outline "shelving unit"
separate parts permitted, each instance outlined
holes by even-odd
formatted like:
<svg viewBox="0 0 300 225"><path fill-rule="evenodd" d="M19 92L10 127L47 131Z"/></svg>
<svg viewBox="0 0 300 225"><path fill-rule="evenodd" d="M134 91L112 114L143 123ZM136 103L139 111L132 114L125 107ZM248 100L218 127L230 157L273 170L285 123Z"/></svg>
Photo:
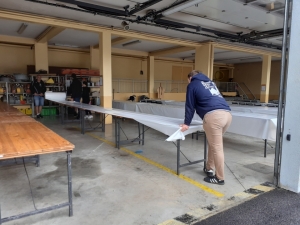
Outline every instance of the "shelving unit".
<svg viewBox="0 0 300 225"><path fill-rule="evenodd" d="M101 75L93 75L87 74L89 75L81 74L76 74L77 78L81 81L85 80L84 79L88 82L88 87L92 90L90 91L95 93L95 92L99 93L97 96L90 96L93 97L100 97L100 87L101 88L103 83ZM66 74L65 77L65 81L66 89L67 91L69 86L70 88L71 82L70 77L71 79L71 74ZM67 97L71 97L69 96L68 95L68 91L67 93Z"/></svg>
<svg viewBox="0 0 300 225"><path fill-rule="evenodd" d="M70 74L57 75L55 74L30 74L31 79L29 80L34 81L35 77L40 75L45 84L46 88L47 91L60 92L66 92L68 96L68 88L69 88L71 84L71 80L70 78L72 73ZM91 92L96 92L100 93L100 89L102 86L102 76L94 74L79 74L75 73L79 80L83 81L84 78L88 83L94 84L89 86L91 88ZM32 106L32 114L33 118L35 116L34 111L34 102L33 100L31 104ZM57 105L53 105L53 103L51 103L52 105L47 106L46 104L43 108L59 107ZM54 83L47 83L47 82L50 78L52 79ZM99 90L94 90L97 89Z"/></svg>
<svg viewBox="0 0 300 225"><path fill-rule="evenodd" d="M55 74L30 74L31 80L33 82L36 76L41 76L41 78L45 84L46 90L47 91L59 92L63 92L66 90L65 87L65 81L64 76L59 76ZM46 109L49 108L57 108L58 106L59 105L54 105L51 101L50 103L48 103L52 105L45 105L42 107ZM36 116L35 115L34 101L32 101L32 117ZM54 83L47 83L47 80L48 82L50 78L52 79Z"/></svg>
<svg viewBox="0 0 300 225"><path fill-rule="evenodd" d="M5 92L3 91L4 93L1 93L4 99L5 96L5 101L10 105L17 106L21 106L30 105L31 103L31 99L30 94L26 93L26 89L27 89L26 85L28 86L30 83L30 81L26 82L2 82L0 83L3 84L5 83ZM22 104L21 101L26 101L26 102ZM14 92L12 91L15 90ZM3 85L2 86L3 89Z"/></svg>

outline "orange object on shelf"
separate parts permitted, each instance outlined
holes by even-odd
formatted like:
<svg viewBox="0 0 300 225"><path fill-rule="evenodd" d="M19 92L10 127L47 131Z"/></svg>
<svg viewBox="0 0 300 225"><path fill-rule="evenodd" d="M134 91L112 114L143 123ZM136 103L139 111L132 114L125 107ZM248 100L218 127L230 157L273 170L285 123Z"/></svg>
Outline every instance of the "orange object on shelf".
<svg viewBox="0 0 300 225"><path fill-rule="evenodd" d="M99 70L95 70L79 69L62 69L61 74L74 74L72 73L79 75L83 75L96 76L100 76L100 74Z"/></svg>

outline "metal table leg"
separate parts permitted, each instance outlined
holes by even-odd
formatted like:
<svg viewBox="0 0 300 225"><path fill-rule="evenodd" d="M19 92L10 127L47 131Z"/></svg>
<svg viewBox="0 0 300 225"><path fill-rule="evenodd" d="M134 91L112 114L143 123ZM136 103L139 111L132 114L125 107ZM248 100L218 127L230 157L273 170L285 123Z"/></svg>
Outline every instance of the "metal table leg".
<svg viewBox="0 0 300 225"><path fill-rule="evenodd" d="M36 164L37 167L40 167L40 155L37 155L36 158L37 159Z"/></svg>
<svg viewBox="0 0 300 225"><path fill-rule="evenodd" d="M265 139L264 142L264 156L266 159L267 153L267 139Z"/></svg>
<svg viewBox="0 0 300 225"><path fill-rule="evenodd" d="M180 173L180 140L177 140L177 175L181 174Z"/></svg>
<svg viewBox="0 0 300 225"><path fill-rule="evenodd" d="M105 114L101 113L102 117L101 120L102 118L102 132L105 132L105 116L106 118Z"/></svg>
<svg viewBox="0 0 300 225"><path fill-rule="evenodd" d="M145 127L143 123L142 126L142 145L144 145L144 144L145 140L144 142L145 132Z"/></svg>
<svg viewBox="0 0 300 225"><path fill-rule="evenodd" d="M73 216L73 212L72 197L72 178L71 161L71 151L68 151L67 154L67 162L68 178L68 190L69 206L69 215L70 217Z"/></svg>
<svg viewBox="0 0 300 225"><path fill-rule="evenodd" d="M68 180L68 195L69 201L65 203L63 203L56 205L40 209L36 209L36 210L24 213L17 215L4 218L1 217L1 206L0 209L0 224L14 220L23 218L34 215L58 209L69 206L69 215L70 217L73 216L73 212L72 195L72 181L71 162L71 152L73 151L67 151L67 160Z"/></svg>
<svg viewBox="0 0 300 225"><path fill-rule="evenodd" d="M65 114L64 110L64 106L62 105L60 105L60 112L61 124L64 124L64 112Z"/></svg>
<svg viewBox="0 0 300 225"><path fill-rule="evenodd" d="M139 141L139 144L141 144L141 139L140 141L141 136L141 132L140 129L141 131L140 127L140 123L138 121L138 135L139 133L138 137Z"/></svg>
<svg viewBox="0 0 300 225"><path fill-rule="evenodd" d="M121 127L120 123L120 119L118 117L117 122L117 144L119 150L120 148L120 125Z"/></svg>
<svg viewBox="0 0 300 225"><path fill-rule="evenodd" d="M117 148L117 119L115 116L115 148Z"/></svg>
<svg viewBox="0 0 300 225"><path fill-rule="evenodd" d="M85 125L84 114L84 110L80 109L80 111L78 108L78 113L80 113L80 118L81 130L81 134L84 134L85 132Z"/></svg>
<svg viewBox="0 0 300 225"><path fill-rule="evenodd" d="M118 117L115 117L115 147L119 149L120 149L120 125L119 121L120 121Z"/></svg>

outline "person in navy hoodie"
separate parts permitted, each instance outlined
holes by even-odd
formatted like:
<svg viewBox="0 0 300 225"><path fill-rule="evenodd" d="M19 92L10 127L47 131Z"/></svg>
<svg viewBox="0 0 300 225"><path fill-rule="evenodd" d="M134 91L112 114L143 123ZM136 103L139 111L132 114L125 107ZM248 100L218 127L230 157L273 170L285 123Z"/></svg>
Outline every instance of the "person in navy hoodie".
<svg viewBox="0 0 300 225"><path fill-rule="evenodd" d="M189 83L187 87L185 110L185 117L184 124L180 125L182 132L188 130L195 112L200 116L203 121L203 127L207 137L208 143L208 159L204 171L207 175L204 181L215 184L224 185L224 163L223 140L223 135L231 124L232 118L230 111L231 110L226 101L222 96L214 83L206 76L199 71L193 70L188 75L188 81ZM215 175L212 173L215 168Z"/></svg>

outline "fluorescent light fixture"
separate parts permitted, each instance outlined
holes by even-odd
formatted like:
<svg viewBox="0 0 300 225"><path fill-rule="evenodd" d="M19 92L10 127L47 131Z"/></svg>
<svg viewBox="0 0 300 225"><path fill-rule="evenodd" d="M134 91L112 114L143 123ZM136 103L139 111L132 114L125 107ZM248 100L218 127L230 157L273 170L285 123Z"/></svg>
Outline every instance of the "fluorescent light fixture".
<svg viewBox="0 0 300 225"><path fill-rule="evenodd" d="M76 48L80 48L80 46L71 45L65 44L54 43L55 46L64 47Z"/></svg>
<svg viewBox="0 0 300 225"><path fill-rule="evenodd" d="M241 61L254 60L261 59L261 57L250 57L246 58L240 58L240 62Z"/></svg>
<svg viewBox="0 0 300 225"><path fill-rule="evenodd" d="M22 25L20 27L17 32L18 34L22 34L27 27L28 25L26 23L22 23Z"/></svg>
<svg viewBox="0 0 300 225"><path fill-rule="evenodd" d="M136 41L129 42L122 45L123 47L136 44L141 43L141 41L139 40L134 40Z"/></svg>
<svg viewBox="0 0 300 225"><path fill-rule="evenodd" d="M190 7L197 4L207 0L190 0L192 1L185 2L167 10L163 12L162 13L163 16L167 16L174 13Z"/></svg>

